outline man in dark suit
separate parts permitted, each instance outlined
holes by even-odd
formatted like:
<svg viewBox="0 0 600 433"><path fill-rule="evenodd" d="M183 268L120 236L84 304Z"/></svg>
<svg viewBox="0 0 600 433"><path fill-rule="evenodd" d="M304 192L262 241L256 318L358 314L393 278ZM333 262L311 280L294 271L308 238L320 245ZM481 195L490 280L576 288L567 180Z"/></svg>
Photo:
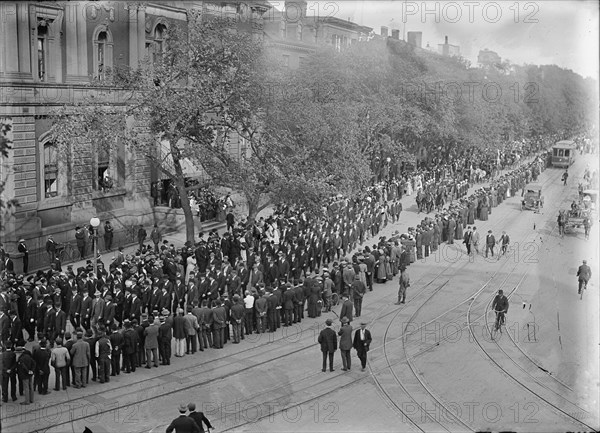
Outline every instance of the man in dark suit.
<svg viewBox="0 0 600 433"><path fill-rule="evenodd" d="M92 310L92 305L93 299L89 295L87 287L83 292L83 297L81 301L80 314L81 325L85 330L90 329L90 325Z"/></svg>
<svg viewBox="0 0 600 433"><path fill-rule="evenodd" d="M326 371L327 358L329 358L329 364L330 372L334 372L333 363L334 354L337 349L337 337L335 331L331 328L332 324L331 319L326 319L326 328L321 331L318 338L318 343L320 344L322 353L323 361L322 368L322 372Z"/></svg>
<svg viewBox="0 0 600 433"><path fill-rule="evenodd" d="M340 320L345 317L347 318L349 322L352 322L353 316L353 305L352 301L350 301L348 296L349 295L345 294L342 296L343 302L340 314Z"/></svg>
<svg viewBox="0 0 600 433"><path fill-rule="evenodd" d="M200 429L200 432L204 432L202 423L204 423L207 429L214 429L209 420L205 416L203 412L195 412L196 406L194 403L189 403L188 408L190 412L188 416L194 420Z"/></svg>
<svg viewBox="0 0 600 433"><path fill-rule="evenodd" d="M351 362L350 351L353 347L352 334L352 327L346 317L342 317L342 325L338 334L340 337L339 346L341 353L343 366L342 371L349 371L351 368Z"/></svg>
<svg viewBox="0 0 600 433"><path fill-rule="evenodd" d="M29 252L24 239L20 239L18 244L17 249L19 253L23 254L22 261L23 259L23 273L26 274L28 273L29 256Z"/></svg>
<svg viewBox="0 0 600 433"><path fill-rule="evenodd" d="M185 415L189 407L182 403L179 408L180 416L174 419L171 423L166 429L166 433L170 433L174 431L174 430L178 433L199 433L203 431L192 418Z"/></svg>
<svg viewBox="0 0 600 433"><path fill-rule="evenodd" d="M53 235L49 235L46 244L46 251L49 256L50 262L50 263L54 262L54 261L56 257L56 250L57 244L54 240L52 236Z"/></svg>
<svg viewBox="0 0 600 433"><path fill-rule="evenodd" d="M492 258L494 255L494 247L496 243L496 241L494 235L492 234L492 230L489 230L487 235L486 238L486 251L485 256L487 259L488 255L488 251L491 251Z"/></svg>
<svg viewBox="0 0 600 433"><path fill-rule="evenodd" d="M366 329L367 322L361 321L360 325L360 329L356 330L354 337L353 344L354 349L357 351L357 355L361 362L362 371L364 371L366 367L367 357L367 353L369 350L372 339L370 331Z"/></svg>
<svg viewBox="0 0 600 433"><path fill-rule="evenodd" d="M14 273L14 264L11 258L10 257L9 253L6 253L4 264L4 270L8 273Z"/></svg>

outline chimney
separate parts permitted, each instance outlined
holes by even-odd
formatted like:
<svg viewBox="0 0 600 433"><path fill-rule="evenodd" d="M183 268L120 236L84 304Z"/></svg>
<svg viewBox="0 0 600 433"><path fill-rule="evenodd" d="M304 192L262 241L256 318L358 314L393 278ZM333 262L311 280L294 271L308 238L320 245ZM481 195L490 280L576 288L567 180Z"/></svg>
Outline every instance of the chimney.
<svg viewBox="0 0 600 433"><path fill-rule="evenodd" d="M448 42L448 36L445 36L445 43L447 46Z"/></svg>
<svg viewBox="0 0 600 433"><path fill-rule="evenodd" d="M381 26L381 36L384 37L388 37L388 27L384 26Z"/></svg>
<svg viewBox="0 0 600 433"><path fill-rule="evenodd" d="M392 32L392 38L398 40L399 40L399 30L397 29L393 29Z"/></svg>

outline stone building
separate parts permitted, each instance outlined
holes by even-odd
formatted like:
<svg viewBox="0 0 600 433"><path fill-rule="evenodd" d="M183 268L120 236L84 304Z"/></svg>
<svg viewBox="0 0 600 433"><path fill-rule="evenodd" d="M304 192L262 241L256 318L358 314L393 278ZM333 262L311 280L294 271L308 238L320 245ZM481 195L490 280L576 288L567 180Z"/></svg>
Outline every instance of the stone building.
<svg viewBox="0 0 600 433"><path fill-rule="evenodd" d="M162 180L145 159L120 145L115 153L89 147L66 158L59 153L49 134L50 122L47 116L58 106L77 104L125 105L131 96L127 91L98 85L109 67L124 65L136 68L143 58L158 55L165 47L165 31L173 24L186 22L189 9L199 9L207 13L228 15L248 24L254 32L262 34L262 15L271 7L265 2L213 2L191 1L145 2L78 2L1 2L0 10L0 119L3 125L13 125L7 136L13 145L8 157L1 161L0 176L6 181L2 202L15 198L20 206L0 213L0 240L8 252L14 253L19 239L24 238L30 251L31 269L46 261L44 249L48 235L52 234L58 242L73 242L75 225L88 224L91 217L98 216L102 222L110 219L115 229L115 246L133 240L133 225L157 223L173 227L179 220L170 207L152 207L150 196L151 180ZM187 166L191 176L197 175L193 166ZM240 143L236 141L237 151L243 151Z"/></svg>
<svg viewBox="0 0 600 433"><path fill-rule="evenodd" d="M478 56L478 64L484 67L489 67L497 65L500 65L501 61L501 57L494 51L485 48L484 50L480 50Z"/></svg>
<svg viewBox="0 0 600 433"><path fill-rule="evenodd" d="M308 56L316 50L318 46L326 45L331 46L340 51L359 41L366 41L372 29L334 16L319 16L318 5L313 5L309 8L307 2L303 0L291 0L284 3L284 10L280 11L273 8L264 15L264 27L265 41L284 67L295 69L300 68Z"/></svg>

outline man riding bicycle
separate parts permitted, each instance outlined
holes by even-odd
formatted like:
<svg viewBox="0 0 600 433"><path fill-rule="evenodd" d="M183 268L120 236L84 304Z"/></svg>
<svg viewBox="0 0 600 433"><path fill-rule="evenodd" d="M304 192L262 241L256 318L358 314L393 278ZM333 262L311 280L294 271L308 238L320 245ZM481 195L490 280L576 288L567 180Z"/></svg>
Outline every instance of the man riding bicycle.
<svg viewBox="0 0 600 433"><path fill-rule="evenodd" d="M509 307L509 303L507 297L503 294L503 290L500 289L493 302L492 307L496 313L496 326L499 327L504 321L504 317L507 312Z"/></svg>
<svg viewBox="0 0 600 433"><path fill-rule="evenodd" d="M578 268L577 275L579 283L578 295L582 293L582 288L587 288L587 284L589 280L591 277L591 270L589 266L587 265L587 261L583 259L583 264Z"/></svg>

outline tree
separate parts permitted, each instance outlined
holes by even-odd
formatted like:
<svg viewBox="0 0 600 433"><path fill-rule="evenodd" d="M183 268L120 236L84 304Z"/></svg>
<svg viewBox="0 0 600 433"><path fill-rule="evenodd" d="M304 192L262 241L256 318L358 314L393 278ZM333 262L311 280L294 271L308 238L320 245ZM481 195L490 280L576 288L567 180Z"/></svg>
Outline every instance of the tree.
<svg viewBox="0 0 600 433"><path fill-rule="evenodd" d="M2 167L0 167L0 173L4 172L4 168L9 168L8 164L3 163L9 156L9 152L12 148L12 121L6 118L0 118L0 156ZM0 213L3 213L12 208L18 206L18 201L15 199L6 200L3 196L6 184L6 177L0 179Z"/></svg>
<svg viewBox="0 0 600 433"><path fill-rule="evenodd" d="M220 120L226 115L228 106L236 94L248 85L248 77L255 58L260 52L260 44L245 34L237 31L231 20L219 17L203 18L199 13L189 11L187 26L172 26L167 33L167 50L162 54L146 60L139 70L130 70L123 65L112 71L111 81L106 84L115 91L121 89L133 92L133 98L122 107L89 104L63 108L55 113L53 128L55 138L64 150L79 146L86 142L112 149L118 143L125 143L129 149L142 155L171 179L178 190L185 219L187 241L194 241L193 215L186 189L186 176L182 163L188 160L197 167L211 167L213 152L206 152L223 146L223 141L218 139L217 130L222 127Z"/></svg>

